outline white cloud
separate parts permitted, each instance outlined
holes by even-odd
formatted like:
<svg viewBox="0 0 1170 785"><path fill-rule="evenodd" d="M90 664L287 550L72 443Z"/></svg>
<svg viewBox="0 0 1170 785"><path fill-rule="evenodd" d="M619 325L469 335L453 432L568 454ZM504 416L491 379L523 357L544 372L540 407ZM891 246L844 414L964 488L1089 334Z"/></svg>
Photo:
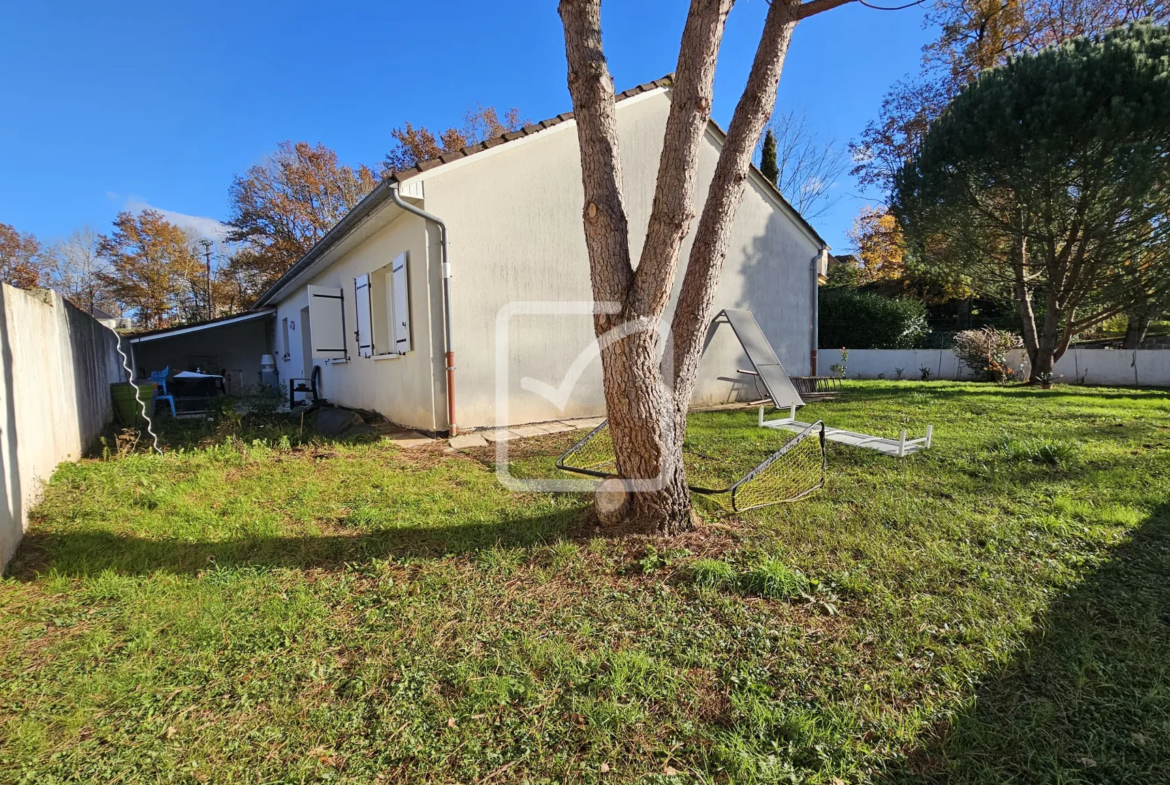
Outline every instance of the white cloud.
<svg viewBox="0 0 1170 785"><path fill-rule="evenodd" d="M138 213L146 209L154 210L162 215L170 222L200 237L209 239L219 244L225 243L229 229L227 225L213 218L209 217L192 215L154 206L136 197L128 197L123 208L127 212Z"/></svg>

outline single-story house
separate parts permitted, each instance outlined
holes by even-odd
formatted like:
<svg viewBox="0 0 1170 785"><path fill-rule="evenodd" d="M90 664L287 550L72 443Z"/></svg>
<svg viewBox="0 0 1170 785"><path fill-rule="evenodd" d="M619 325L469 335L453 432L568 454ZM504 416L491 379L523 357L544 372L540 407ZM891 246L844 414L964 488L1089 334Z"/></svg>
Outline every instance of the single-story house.
<svg viewBox="0 0 1170 785"><path fill-rule="evenodd" d="M402 425L433 432L449 432L453 420L461 430L604 414L604 401L590 313L592 294L582 222L583 197L578 142L571 113L562 115L399 172L380 184L259 299L252 314L236 319L263 318L267 339L256 324L248 343L209 334L243 329L245 322L227 320L198 327L220 351L219 364L255 377L261 354L273 354L281 380L309 376L319 367L319 394L338 404L376 411ZM755 168L736 221L714 308L750 309L791 375L815 374L817 285L829 259L826 243ZM633 257L638 257L651 208L671 89L667 78L622 92L616 105ZM692 402L696 406L761 397L740 346L727 326L713 329ZM697 208L700 212L724 136L712 121L701 150ZM149 336L137 339L138 364L151 349ZM228 343L253 359L227 362ZM691 242L687 240L675 286L680 286ZM174 331L154 338L160 348L182 334Z"/></svg>

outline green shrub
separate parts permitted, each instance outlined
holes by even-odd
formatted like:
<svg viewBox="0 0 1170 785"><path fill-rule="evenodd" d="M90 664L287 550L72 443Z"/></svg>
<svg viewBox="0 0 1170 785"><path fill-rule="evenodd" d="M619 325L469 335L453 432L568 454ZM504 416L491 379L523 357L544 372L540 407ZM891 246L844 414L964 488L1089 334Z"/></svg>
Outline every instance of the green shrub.
<svg viewBox="0 0 1170 785"><path fill-rule="evenodd" d="M783 599L809 594L809 580L801 571L790 568L776 560L770 559L762 562L759 566L743 575L741 579L741 586L745 592L768 598Z"/></svg>
<svg viewBox="0 0 1170 785"><path fill-rule="evenodd" d="M823 288L819 293L819 345L823 347L846 347L852 349L904 349L919 348L928 333L925 304L918 300L888 298L880 294L843 287Z"/></svg>
<svg viewBox="0 0 1170 785"><path fill-rule="evenodd" d="M707 588L716 588L735 584L736 574L734 568L725 562L715 559L698 559L689 566L689 573L692 583Z"/></svg>

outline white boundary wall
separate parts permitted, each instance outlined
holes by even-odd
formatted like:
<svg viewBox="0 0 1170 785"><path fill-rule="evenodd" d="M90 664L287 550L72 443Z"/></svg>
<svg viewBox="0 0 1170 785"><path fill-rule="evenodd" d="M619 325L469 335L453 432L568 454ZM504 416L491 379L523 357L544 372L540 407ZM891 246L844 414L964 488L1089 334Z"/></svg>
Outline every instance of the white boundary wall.
<svg viewBox="0 0 1170 785"><path fill-rule="evenodd" d="M47 290L25 291L2 284L0 296L0 503L0 570L12 557L27 525L29 509L39 500L44 484L61 461L79 458L94 442L111 417L112 407L109 383L123 378L114 334L90 316L65 301L60 295Z"/></svg>
<svg viewBox="0 0 1170 785"><path fill-rule="evenodd" d="M1170 349L1134 350L1082 349L1071 348L1055 365L1054 374L1056 382L1111 386L1149 386L1170 387ZM917 350L849 350L846 371L847 378L874 379L878 378L897 379L897 369L901 368L905 379L919 380L923 366L930 369L932 379L956 380L973 379L977 376L960 363L952 351L935 349ZM1020 349L1009 353L1008 360L1021 379L1026 378L1027 362L1025 353ZM827 375L830 364L840 363L840 350L820 349L818 366Z"/></svg>

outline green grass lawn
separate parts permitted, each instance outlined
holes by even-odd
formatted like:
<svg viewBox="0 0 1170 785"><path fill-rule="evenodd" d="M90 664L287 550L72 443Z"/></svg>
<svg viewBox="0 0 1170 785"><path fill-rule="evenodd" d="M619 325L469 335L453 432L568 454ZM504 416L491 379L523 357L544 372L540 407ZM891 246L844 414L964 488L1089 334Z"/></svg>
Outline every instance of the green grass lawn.
<svg viewBox="0 0 1170 785"><path fill-rule="evenodd" d="M800 418L890 436L935 424L935 448L902 460L830 444L828 486L807 500L730 517L710 514L701 529L672 539L609 539L583 523L581 496L514 495L495 482L491 453L307 440L294 424L250 424L235 438L171 432L165 457L136 454L60 467L0 590L0 782L486 782L1170 783L1170 396L1160 391L1059 388L1048 392L968 383L852 383L848 399L806 407ZM784 434L756 428L754 410L693 415L688 444L733 473L783 443ZM521 474L554 476L553 459L574 437L562 434L515 445Z"/></svg>

